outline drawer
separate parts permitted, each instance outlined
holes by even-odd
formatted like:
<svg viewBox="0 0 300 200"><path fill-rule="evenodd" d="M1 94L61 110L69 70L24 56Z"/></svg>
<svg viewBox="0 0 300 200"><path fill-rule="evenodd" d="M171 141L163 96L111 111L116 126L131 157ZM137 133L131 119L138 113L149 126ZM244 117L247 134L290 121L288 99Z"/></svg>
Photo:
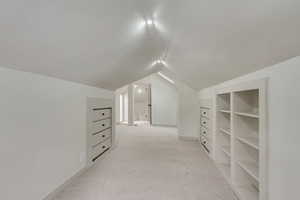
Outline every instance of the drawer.
<svg viewBox="0 0 300 200"><path fill-rule="evenodd" d="M209 127L209 120L205 118L201 117L201 125L207 128Z"/></svg>
<svg viewBox="0 0 300 200"><path fill-rule="evenodd" d="M208 142L209 142L206 138L206 137L201 136L201 143L208 146Z"/></svg>
<svg viewBox="0 0 300 200"><path fill-rule="evenodd" d="M206 108L202 108L200 109L201 115L201 116L205 117L210 118L210 109Z"/></svg>
<svg viewBox="0 0 300 200"><path fill-rule="evenodd" d="M95 134L94 133L91 137L91 145L94 146L102 142L108 138L111 137L111 128L107 129L99 133Z"/></svg>
<svg viewBox="0 0 300 200"><path fill-rule="evenodd" d="M92 159L93 159L98 156L106 150L111 147L111 139L108 139L104 141L105 142L100 143L97 145L93 147L92 148Z"/></svg>
<svg viewBox="0 0 300 200"><path fill-rule="evenodd" d="M92 119L94 122L100 120L108 118L112 117L111 116L111 109L103 109L99 110L94 110L92 115Z"/></svg>
<svg viewBox="0 0 300 200"><path fill-rule="evenodd" d="M208 130L204 127L202 127L200 128L201 134L201 135L206 136L210 135L209 134Z"/></svg>
<svg viewBox="0 0 300 200"><path fill-rule="evenodd" d="M94 134L102 131L106 129L111 127L111 119L107 119L99 121L93 123L92 126L92 134Z"/></svg>

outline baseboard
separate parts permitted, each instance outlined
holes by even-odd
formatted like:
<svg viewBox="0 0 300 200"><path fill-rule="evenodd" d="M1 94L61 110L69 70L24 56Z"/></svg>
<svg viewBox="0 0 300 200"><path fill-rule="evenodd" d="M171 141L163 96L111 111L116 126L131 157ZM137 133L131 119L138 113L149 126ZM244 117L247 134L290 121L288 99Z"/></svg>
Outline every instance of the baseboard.
<svg viewBox="0 0 300 200"><path fill-rule="evenodd" d="M42 199L45 200L52 200L61 192L69 185L78 177L88 170L91 167L86 167L80 170L70 178L63 183L63 184L58 187L53 191L48 194L45 198Z"/></svg>
<svg viewBox="0 0 300 200"><path fill-rule="evenodd" d="M181 140L186 141L198 141L198 138L194 136L188 136L180 135L177 137Z"/></svg>

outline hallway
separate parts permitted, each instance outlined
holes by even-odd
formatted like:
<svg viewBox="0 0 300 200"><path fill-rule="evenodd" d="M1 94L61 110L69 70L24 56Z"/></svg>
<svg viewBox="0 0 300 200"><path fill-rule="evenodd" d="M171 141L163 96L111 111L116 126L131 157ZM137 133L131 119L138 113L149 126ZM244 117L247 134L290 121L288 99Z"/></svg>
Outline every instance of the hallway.
<svg viewBox="0 0 300 200"><path fill-rule="evenodd" d="M181 141L177 139L176 129L172 128L150 127L152 128L140 127L129 127L123 126L117 126L117 147L111 153L107 154L94 166L78 178L54 199L57 200L235 200L235 197L230 188L212 162L201 149L198 142L191 142Z"/></svg>

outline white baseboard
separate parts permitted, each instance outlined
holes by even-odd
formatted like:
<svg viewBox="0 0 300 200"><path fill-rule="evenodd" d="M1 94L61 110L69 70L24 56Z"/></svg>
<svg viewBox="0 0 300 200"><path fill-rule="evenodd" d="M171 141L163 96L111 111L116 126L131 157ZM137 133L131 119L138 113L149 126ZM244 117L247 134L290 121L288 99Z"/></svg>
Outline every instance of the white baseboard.
<svg viewBox="0 0 300 200"><path fill-rule="evenodd" d="M188 136L180 135L177 137L181 140L186 141L198 141L198 137L192 136Z"/></svg>

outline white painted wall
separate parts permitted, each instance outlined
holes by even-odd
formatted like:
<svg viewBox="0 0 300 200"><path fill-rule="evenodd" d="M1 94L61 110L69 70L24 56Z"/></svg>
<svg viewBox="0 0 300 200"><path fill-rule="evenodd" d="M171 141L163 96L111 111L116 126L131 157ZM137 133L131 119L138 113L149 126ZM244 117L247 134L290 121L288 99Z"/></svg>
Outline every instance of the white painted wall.
<svg viewBox="0 0 300 200"><path fill-rule="evenodd" d="M179 137L187 139L197 139L198 136L200 131L199 128L200 120L200 116L199 103L197 95L197 91L191 88L184 83L180 82L177 82L178 94L179 98L178 113L178 129Z"/></svg>
<svg viewBox="0 0 300 200"><path fill-rule="evenodd" d="M300 176L300 140L299 127L300 119L299 115L300 107L300 57L296 57L287 61L241 77L223 83L200 91L199 94L199 98L208 98L212 96L215 88L220 87L224 87L241 82L267 77L269 78L268 89L268 103L269 143L269 200L298 199L299 195L298 185Z"/></svg>
<svg viewBox="0 0 300 200"><path fill-rule="evenodd" d="M0 199L13 200L21 199L32 200L40 200L59 186L85 166L85 160L80 161L80 154L85 155L86 143L86 97L90 97L113 98L113 93L109 91L35 74L0 68L0 89L1 93L0 102L0 156L1 160L0 169Z"/></svg>
<svg viewBox="0 0 300 200"><path fill-rule="evenodd" d="M178 95L176 87L172 84L155 74L153 74L150 78L151 85L151 89L152 95L151 93L152 109L152 123L153 125L157 125L176 126L177 124L177 119L178 99Z"/></svg>

